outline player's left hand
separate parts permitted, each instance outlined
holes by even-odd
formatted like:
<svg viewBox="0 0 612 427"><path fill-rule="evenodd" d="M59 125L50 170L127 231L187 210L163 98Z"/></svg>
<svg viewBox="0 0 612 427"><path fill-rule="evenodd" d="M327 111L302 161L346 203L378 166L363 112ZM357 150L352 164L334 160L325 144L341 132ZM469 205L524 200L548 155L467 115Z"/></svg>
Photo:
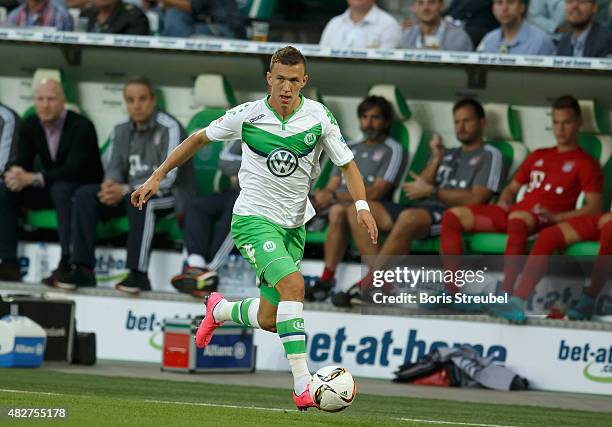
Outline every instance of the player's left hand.
<svg viewBox="0 0 612 427"><path fill-rule="evenodd" d="M554 224L558 222L556 216L547 209L543 207L539 204L538 204L534 206L533 211L540 219L541 222L546 223Z"/></svg>
<svg viewBox="0 0 612 427"><path fill-rule="evenodd" d="M357 219L358 223L366 229L370 237L373 244L377 244L378 232L376 222L373 217L370 211L362 209L357 212Z"/></svg>
<svg viewBox="0 0 612 427"><path fill-rule="evenodd" d="M410 174L414 181L407 183L403 185L403 189L405 193L409 198L413 200L417 200L425 198L431 195L433 191L433 185L427 182L422 178L418 175L411 171L410 170Z"/></svg>
<svg viewBox="0 0 612 427"><path fill-rule="evenodd" d="M145 203L153 196L158 193L161 182L161 179L154 173L150 178L135 191L131 195L130 199L133 206L141 210Z"/></svg>

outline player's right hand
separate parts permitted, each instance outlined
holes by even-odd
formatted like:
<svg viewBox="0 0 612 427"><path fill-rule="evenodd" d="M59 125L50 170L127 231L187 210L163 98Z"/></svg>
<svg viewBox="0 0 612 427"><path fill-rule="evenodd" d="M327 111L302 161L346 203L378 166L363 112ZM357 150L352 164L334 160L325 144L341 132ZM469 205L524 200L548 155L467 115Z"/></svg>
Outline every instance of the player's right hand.
<svg viewBox="0 0 612 427"><path fill-rule="evenodd" d="M444 153L444 146L442 142L442 140L439 134L434 134L430 141L429 146L433 158L436 158L441 159Z"/></svg>
<svg viewBox="0 0 612 427"><path fill-rule="evenodd" d="M378 229L375 221L370 211L362 209L357 212L357 217L358 223L366 229L370 237L373 244L377 244L378 233Z"/></svg>
<svg viewBox="0 0 612 427"><path fill-rule="evenodd" d="M143 205L154 195L159 191L160 184L161 180L154 173L150 178L135 191L131 194L131 201L132 205L140 210L142 210Z"/></svg>

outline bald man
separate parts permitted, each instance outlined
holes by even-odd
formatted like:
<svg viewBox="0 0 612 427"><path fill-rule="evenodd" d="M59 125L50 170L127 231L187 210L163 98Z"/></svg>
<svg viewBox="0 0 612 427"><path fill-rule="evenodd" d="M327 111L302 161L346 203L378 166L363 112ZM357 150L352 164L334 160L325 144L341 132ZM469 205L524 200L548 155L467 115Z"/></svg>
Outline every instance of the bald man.
<svg viewBox="0 0 612 427"><path fill-rule="evenodd" d="M16 160L8 165L0 184L0 280L19 281L21 276L17 256L17 244L18 236L17 219L20 208L35 209L56 209L58 218L58 231L62 252L60 265L45 282L51 286L60 272L68 268L72 196L78 187L85 184L101 182L103 173L94 125L83 116L66 109L64 92L60 83L55 80L43 80L34 89L34 99L36 114L25 119L20 129Z"/></svg>

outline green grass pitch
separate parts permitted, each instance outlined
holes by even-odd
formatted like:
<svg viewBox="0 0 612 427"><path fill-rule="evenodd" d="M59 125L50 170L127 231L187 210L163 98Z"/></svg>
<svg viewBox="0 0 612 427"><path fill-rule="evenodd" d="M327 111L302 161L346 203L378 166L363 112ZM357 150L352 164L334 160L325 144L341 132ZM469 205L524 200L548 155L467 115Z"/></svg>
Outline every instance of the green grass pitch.
<svg viewBox="0 0 612 427"><path fill-rule="evenodd" d="M353 405L342 413L329 414L311 409L304 413L295 412L289 390L215 385L202 383L123 378L17 369L0 370L0 406L5 414L8 408L67 408L69 417L63 420L33 421L0 419L0 425L13 425L104 426L273 426L309 425L358 426L462 425L521 426L595 426L612 425L611 414L521 406L482 404L403 397L392 397L358 394Z"/></svg>

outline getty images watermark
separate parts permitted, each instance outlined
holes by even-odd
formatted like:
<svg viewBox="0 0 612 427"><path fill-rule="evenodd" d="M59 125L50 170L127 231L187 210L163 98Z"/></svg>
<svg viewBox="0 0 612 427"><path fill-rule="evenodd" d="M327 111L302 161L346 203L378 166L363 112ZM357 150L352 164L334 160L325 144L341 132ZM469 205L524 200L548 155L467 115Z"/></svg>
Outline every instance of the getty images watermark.
<svg viewBox="0 0 612 427"><path fill-rule="evenodd" d="M403 266L398 266L390 269L374 270L372 274L372 284L371 301L375 304L441 304L468 305L479 304L486 305L508 303L508 293L498 295L494 292L483 292L486 282L486 267L482 269L459 269L455 270L427 268L423 267L418 268ZM473 292L462 292L469 289Z"/></svg>

